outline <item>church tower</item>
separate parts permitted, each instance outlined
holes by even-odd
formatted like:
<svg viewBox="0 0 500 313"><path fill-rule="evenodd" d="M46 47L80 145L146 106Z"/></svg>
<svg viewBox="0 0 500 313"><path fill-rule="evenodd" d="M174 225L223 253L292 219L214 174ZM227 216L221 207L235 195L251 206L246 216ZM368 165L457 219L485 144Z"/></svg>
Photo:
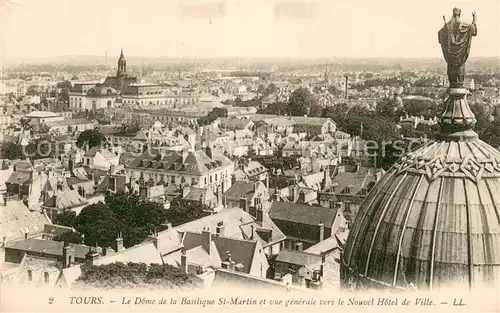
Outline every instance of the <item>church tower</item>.
<svg viewBox="0 0 500 313"><path fill-rule="evenodd" d="M126 61L123 53L123 49L122 47L121 52L118 62L117 76L127 75L126 74L127 71L126 66Z"/></svg>

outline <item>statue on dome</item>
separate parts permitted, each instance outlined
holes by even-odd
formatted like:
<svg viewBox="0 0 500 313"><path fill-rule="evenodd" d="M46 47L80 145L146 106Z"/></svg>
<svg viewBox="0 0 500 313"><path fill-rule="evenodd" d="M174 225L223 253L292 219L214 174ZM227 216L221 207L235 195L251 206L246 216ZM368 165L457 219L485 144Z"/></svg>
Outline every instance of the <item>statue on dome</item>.
<svg viewBox="0 0 500 313"><path fill-rule="evenodd" d="M476 16L475 12L472 13L473 19L471 25L460 21L461 9L457 8L453 8L453 16L447 23L444 16L443 17L445 24L438 33L438 39L441 46L444 57L447 63L447 72L450 84L450 87L463 87L463 83L465 74L465 64L469 55L472 37L477 35Z"/></svg>

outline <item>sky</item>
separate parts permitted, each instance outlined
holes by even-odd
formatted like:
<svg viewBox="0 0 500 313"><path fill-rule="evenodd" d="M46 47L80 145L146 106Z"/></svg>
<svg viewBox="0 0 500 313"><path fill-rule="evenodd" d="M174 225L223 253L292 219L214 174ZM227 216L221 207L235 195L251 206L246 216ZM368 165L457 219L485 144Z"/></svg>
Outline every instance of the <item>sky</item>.
<svg viewBox="0 0 500 313"><path fill-rule="evenodd" d="M437 32L443 24L442 16L451 17L452 9L456 6L462 8L462 21L471 22L473 10L477 12L478 36L473 39L471 57L483 57L500 56L500 0L460 1L431 0L395 1L382 0L318 1L313 2L236 0L215 2L203 1L128 1L122 0L94 1L44 1L0 0L1 28L1 51L4 62L21 58L65 56L63 55L104 55L107 50L109 58L117 57L122 46L126 56L161 57L378 57L408 58L421 57L442 57L440 47L437 41Z"/></svg>

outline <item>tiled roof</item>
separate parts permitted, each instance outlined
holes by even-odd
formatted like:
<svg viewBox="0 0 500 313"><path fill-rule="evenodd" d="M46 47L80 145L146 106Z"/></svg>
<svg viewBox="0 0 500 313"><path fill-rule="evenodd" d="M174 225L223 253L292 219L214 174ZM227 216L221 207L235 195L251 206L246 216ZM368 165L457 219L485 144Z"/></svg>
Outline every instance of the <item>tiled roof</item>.
<svg viewBox="0 0 500 313"><path fill-rule="evenodd" d="M270 208L269 213L270 218L274 220L279 220L310 225L317 225L322 221L326 227L331 227L337 215L337 210L335 209L293 203L285 202L273 201Z"/></svg>

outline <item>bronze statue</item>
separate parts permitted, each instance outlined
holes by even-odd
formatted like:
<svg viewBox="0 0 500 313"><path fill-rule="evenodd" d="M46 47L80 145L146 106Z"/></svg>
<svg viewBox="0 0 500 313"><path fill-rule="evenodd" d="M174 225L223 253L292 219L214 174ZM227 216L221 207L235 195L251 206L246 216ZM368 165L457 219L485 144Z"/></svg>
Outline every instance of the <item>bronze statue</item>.
<svg viewBox="0 0 500 313"><path fill-rule="evenodd" d="M458 88L463 87L463 84L465 72L465 64L469 55L472 37L477 35L476 16L475 12L472 13L473 19L472 24L468 24L460 21L461 10L458 8L453 8L453 16L447 23L444 16L445 24L438 33L438 39L441 46L444 57L447 63L447 72L450 84L450 87Z"/></svg>

